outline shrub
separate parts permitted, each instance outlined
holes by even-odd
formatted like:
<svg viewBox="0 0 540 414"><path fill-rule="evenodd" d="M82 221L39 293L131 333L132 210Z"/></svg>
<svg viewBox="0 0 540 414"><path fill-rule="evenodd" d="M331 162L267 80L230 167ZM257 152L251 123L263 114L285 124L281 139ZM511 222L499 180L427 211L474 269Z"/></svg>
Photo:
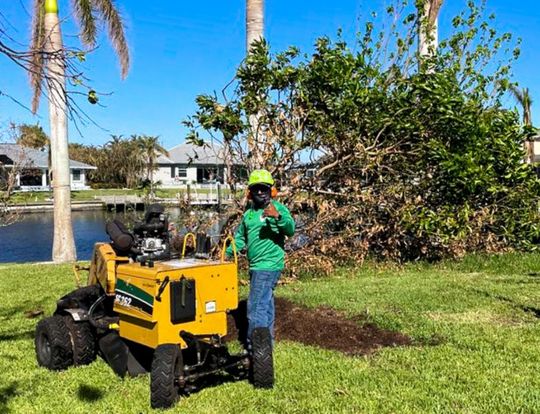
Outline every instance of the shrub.
<svg viewBox="0 0 540 414"><path fill-rule="evenodd" d="M274 56L264 42L258 43L238 70L233 96L221 103L216 96L203 95L196 99L200 110L185 123L192 128L191 141L200 142L200 129L220 140L229 151L252 167L251 149L255 140L264 151L267 168L280 178L286 203L292 205L299 222L299 237L291 243L291 263L329 270L336 261L361 261L367 254L396 260L437 259L446 256L460 256L466 252L536 248L540 226L538 207L540 183L529 165L523 163L527 130L520 124L517 112L503 107L501 99L511 81L509 68L520 52L512 47L510 34L497 35L489 20L482 20L481 10L471 4L469 10L455 17L452 37L442 42L436 54L420 58L415 52L416 15L403 10L388 9L391 16L405 15L400 26L393 26L389 33L376 33L374 24L369 21L351 49L339 34L335 42L326 37L317 40L313 55L301 55L295 47ZM306 174L308 168L317 172L311 177ZM251 120L255 115L257 120L255 132Z"/></svg>

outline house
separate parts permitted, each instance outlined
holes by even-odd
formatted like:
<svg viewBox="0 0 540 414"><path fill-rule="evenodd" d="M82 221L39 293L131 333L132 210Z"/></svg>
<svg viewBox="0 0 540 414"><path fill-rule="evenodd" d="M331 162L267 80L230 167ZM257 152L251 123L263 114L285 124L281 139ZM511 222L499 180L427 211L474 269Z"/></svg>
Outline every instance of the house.
<svg viewBox="0 0 540 414"><path fill-rule="evenodd" d="M188 184L196 184L212 186L218 183L225 184L226 170L222 147L208 143L201 147L187 143L183 143L174 147L168 151L168 156L161 155L157 159L158 169L154 174L154 182L160 182L162 187L169 188L182 187Z"/></svg>
<svg viewBox="0 0 540 414"><path fill-rule="evenodd" d="M532 162L536 164L540 162L540 135L536 135L530 138L530 142L532 142Z"/></svg>
<svg viewBox="0 0 540 414"><path fill-rule="evenodd" d="M49 191L51 188L49 177L49 157L48 150L24 147L17 144L0 144L0 164L8 168L16 168L17 174L17 188L21 191ZM86 175L88 171L97 169L96 167L74 160L69 160L71 186L71 190L86 190L91 188L86 185Z"/></svg>

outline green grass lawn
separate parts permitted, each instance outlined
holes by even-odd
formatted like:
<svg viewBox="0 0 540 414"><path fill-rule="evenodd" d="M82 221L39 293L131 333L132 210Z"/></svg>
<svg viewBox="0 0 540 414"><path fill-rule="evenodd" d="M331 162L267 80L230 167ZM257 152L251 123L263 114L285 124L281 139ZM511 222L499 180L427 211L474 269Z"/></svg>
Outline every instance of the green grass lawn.
<svg viewBox="0 0 540 414"><path fill-rule="evenodd" d="M277 342L275 351L276 385L273 390L256 390L246 381L223 384L205 389L181 400L170 412L209 413L388 413L451 412L474 413L540 412L540 325L536 309L540 307L540 261L536 254L508 254L494 257L469 257L460 262L444 262L437 265L418 264L401 267L382 265L367 265L358 269L341 269L328 278L306 279L277 288L277 294L308 306L331 306L353 316L361 314L382 327L398 330L412 337L415 345L402 348L385 348L368 357L348 357L339 353L290 342ZM38 320L25 317L25 311L41 309L48 315L53 311L56 299L74 287L74 280L69 267L46 265L0 265L0 412L29 413L130 413L149 412L149 377L118 379L101 359L86 367L71 368L63 372L51 372L37 367L33 346L33 333Z"/></svg>
<svg viewBox="0 0 540 414"><path fill-rule="evenodd" d="M71 196L72 201L94 201L97 196L130 195L135 195L143 197L145 193L143 190L135 189L96 189L92 190L72 191ZM44 192L18 192L13 195L11 201L15 204L23 205L35 203L42 203L51 200L53 195L52 191L46 191ZM187 190L185 189L163 189L159 188L154 191L157 198L177 198L179 193L183 197ZM216 194L217 189L197 189L196 192L193 188L192 193L207 194L211 191ZM228 188L222 188L223 194L228 194Z"/></svg>

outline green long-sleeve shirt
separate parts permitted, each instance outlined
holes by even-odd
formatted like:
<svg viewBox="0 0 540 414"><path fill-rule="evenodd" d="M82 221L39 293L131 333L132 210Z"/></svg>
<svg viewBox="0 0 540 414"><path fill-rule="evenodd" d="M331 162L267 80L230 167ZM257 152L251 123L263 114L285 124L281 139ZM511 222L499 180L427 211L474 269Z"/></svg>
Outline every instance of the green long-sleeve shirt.
<svg viewBox="0 0 540 414"><path fill-rule="evenodd" d="M235 234L235 241L237 252L247 247L247 257L250 269L255 270L282 270L284 266L284 260L285 256L284 245L286 236L291 237L294 233L295 227L295 223L288 209L282 204L276 201L271 201L274 205L281 217L278 219L262 216L264 209L255 209L251 206L244 214L242 220ZM226 252L228 256L232 256L232 246L229 246Z"/></svg>

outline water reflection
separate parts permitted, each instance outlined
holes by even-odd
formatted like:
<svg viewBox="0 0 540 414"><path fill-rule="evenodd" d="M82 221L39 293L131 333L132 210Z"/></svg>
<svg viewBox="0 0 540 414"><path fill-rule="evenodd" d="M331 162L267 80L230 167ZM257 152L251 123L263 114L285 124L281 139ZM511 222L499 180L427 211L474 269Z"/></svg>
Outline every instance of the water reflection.
<svg viewBox="0 0 540 414"><path fill-rule="evenodd" d="M26 262L47 261L51 260L53 232L53 212L42 212L22 215L19 220L10 226L0 227L0 263L13 262ZM73 226L78 260L89 260L95 243L101 241L110 241L104 229L106 221L115 217L125 222L128 226L141 219L144 212L123 212L113 213L99 210L72 212ZM167 209L171 222L179 223L181 216L180 209ZM211 234L219 234L220 225L214 225L206 229ZM207 217L214 214L206 212L203 216ZM184 226L178 226L180 230ZM201 217L200 213L196 215Z"/></svg>

